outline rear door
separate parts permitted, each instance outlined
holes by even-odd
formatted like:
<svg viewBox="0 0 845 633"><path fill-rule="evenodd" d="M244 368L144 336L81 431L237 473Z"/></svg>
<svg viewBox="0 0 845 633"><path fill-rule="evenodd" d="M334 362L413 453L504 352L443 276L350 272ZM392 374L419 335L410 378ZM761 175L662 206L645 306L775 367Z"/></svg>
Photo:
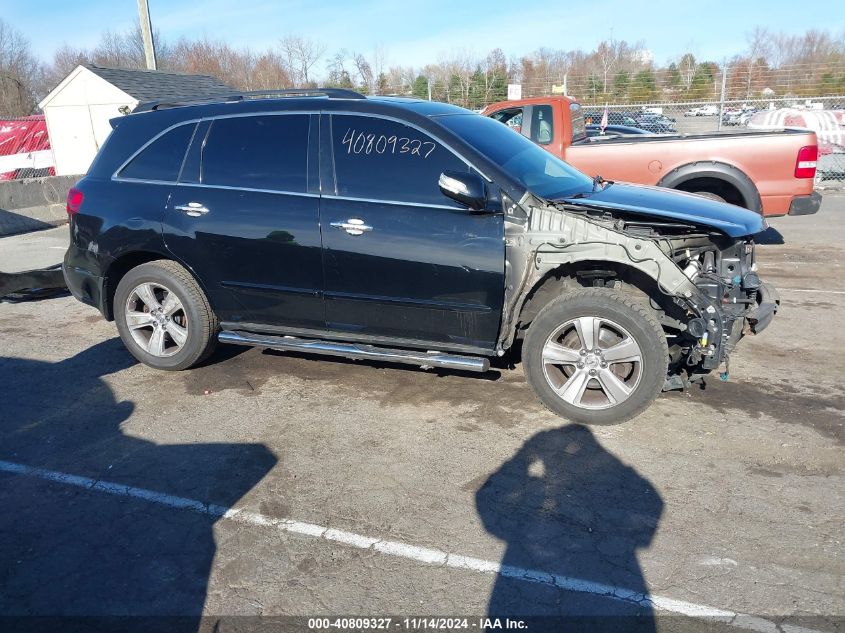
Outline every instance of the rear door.
<svg viewBox="0 0 845 633"><path fill-rule="evenodd" d="M438 189L438 179L443 170L467 171L472 168L439 140L417 128L389 118L349 114L323 114L327 120L322 151L334 157L324 178L321 208L327 328L356 337L374 337L453 349L493 349L497 338L503 299L504 267L504 239L502 214L473 213L444 196Z"/></svg>
<svg viewBox="0 0 845 633"><path fill-rule="evenodd" d="M179 183L173 189L164 224L165 241L170 251L199 277L221 321L273 326L324 327L319 220L319 199L316 157L318 116L305 113L276 113L219 118L201 123L184 163Z"/></svg>

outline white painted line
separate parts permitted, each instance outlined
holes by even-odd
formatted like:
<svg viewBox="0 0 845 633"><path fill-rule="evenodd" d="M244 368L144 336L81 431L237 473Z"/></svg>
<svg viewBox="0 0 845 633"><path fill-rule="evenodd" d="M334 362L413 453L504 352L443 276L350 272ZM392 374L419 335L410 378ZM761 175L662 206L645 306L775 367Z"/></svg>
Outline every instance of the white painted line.
<svg viewBox="0 0 845 633"><path fill-rule="evenodd" d="M845 295L845 291L833 290L823 290L809 289L787 288L777 288L778 291L795 292L802 293L810 293L833 294L841 294Z"/></svg>
<svg viewBox="0 0 845 633"><path fill-rule="evenodd" d="M53 471L0 460L0 472L33 477L57 483L135 499L261 527L274 527L280 530L338 543L360 549L377 551L383 554L422 563L488 574L495 574L528 582L552 586L563 590L591 594L685 616L718 620L734 627L764 632L785 630L788 625L779 625L767 619L656 595L650 595L620 587L578 578L518 567L409 544L375 538L350 532L284 518L275 518L238 508L232 508L136 487ZM811 629L789 626L790 633L820 633Z"/></svg>

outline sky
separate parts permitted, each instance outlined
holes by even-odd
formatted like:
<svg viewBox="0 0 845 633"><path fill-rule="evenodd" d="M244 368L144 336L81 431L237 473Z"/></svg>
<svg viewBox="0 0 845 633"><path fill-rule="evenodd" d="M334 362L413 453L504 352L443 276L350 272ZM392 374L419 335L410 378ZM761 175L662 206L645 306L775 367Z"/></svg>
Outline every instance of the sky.
<svg viewBox="0 0 845 633"><path fill-rule="evenodd" d="M535 3L504 0L471 1L465 0L327 0L323 1L209 0L200 3L186 0L149 0L152 24L167 41L181 37L219 39L236 46L261 50L275 45L286 34L298 34L318 41L327 47L326 58L315 67L322 72L329 55L342 48L370 55L377 45L385 51L388 65L422 66L463 48L481 56L497 46L509 57L524 55L540 47L593 50L600 41L611 38L643 43L660 65L690 50L698 59L718 61L744 50L747 34L756 26L797 34L811 28L828 29L835 33L845 32L845 15L839 0L812 0L804 5L795 0L660 0L544 1ZM63 42L79 48L95 46L102 30L125 31L137 22L137 0L41 0L31 2L0 0L0 17L24 33L38 56L47 61Z"/></svg>

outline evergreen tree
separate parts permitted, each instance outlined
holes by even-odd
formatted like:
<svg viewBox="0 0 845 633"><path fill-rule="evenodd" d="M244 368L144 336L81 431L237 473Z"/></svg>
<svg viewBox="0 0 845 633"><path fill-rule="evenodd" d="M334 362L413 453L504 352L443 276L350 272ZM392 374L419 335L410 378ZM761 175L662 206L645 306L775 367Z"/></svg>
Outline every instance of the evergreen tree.
<svg viewBox="0 0 845 633"><path fill-rule="evenodd" d="M654 73L651 69L643 69L634 76L631 86L630 93L632 100L637 101L654 101L657 97L656 79Z"/></svg>
<svg viewBox="0 0 845 633"><path fill-rule="evenodd" d="M414 81L412 85L412 96L422 99L428 99L428 80L424 75L419 75Z"/></svg>
<svg viewBox="0 0 845 633"><path fill-rule="evenodd" d="M629 91L631 78L629 71L619 71L615 76L613 82L613 89L612 93L615 100L627 99Z"/></svg>

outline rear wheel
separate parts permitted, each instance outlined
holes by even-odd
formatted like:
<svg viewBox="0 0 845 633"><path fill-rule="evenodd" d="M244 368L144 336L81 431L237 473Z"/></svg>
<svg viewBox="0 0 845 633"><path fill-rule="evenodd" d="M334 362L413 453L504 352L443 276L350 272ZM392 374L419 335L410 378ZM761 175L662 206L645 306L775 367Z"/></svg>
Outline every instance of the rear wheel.
<svg viewBox="0 0 845 633"><path fill-rule="evenodd" d="M590 424L605 424L622 422L641 413L659 395L665 380L668 361L667 342L661 326L648 307L607 289L587 289L569 293L552 301L541 310L528 329L523 350L523 358L527 380L542 402L553 412L573 421Z"/></svg>
<svg viewBox="0 0 845 633"><path fill-rule="evenodd" d="M721 202L726 202L725 198L719 195L712 192L706 191L697 191L693 194L697 195L715 200Z"/></svg>
<svg viewBox="0 0 845 633"><path fill-rule="evenodd" d="M157 369L172 370L186 369L202 361L215 349L218 323L203 291L185 268L173 261L159 260L143 264L129 271L121 280L116 290L114 300L114 313L118 331L128 350L141 362Z"/></svg>

